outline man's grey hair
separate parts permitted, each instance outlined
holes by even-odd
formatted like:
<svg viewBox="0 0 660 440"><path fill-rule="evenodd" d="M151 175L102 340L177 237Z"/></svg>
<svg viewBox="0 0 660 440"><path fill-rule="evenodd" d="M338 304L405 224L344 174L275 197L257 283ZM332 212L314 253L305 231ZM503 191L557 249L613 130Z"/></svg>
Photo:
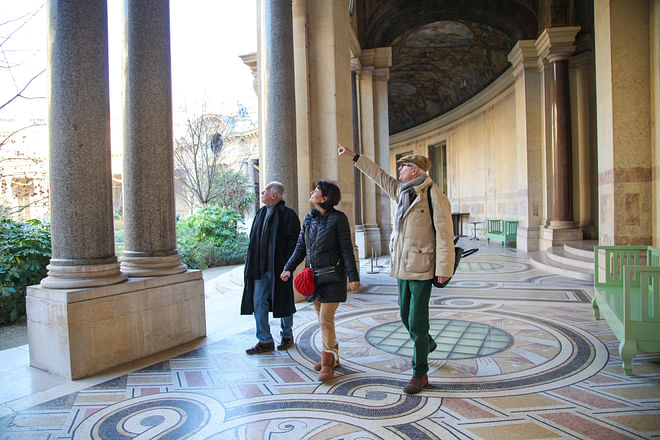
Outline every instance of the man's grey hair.
<svg viewBox="0 0 660 440"><path fill-rule="evenodd" d="M284 185L280 182L276 181L271 181L266 187L270 186L271 188L271 192L275 192L278 196L278 200L282 200L284 195L285 189Z"/></svg>

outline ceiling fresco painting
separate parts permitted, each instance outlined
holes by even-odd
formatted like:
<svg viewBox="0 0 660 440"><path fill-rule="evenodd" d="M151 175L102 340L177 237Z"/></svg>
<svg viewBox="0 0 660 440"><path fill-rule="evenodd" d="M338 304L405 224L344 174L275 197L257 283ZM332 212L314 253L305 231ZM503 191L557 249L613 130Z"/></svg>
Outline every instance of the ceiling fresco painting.
<svg viewBox="0 0 660 440"><path fill-rule="evenodd" d="M487 25L473 23L469 26L463 23L452 21L443 21L429 24L395 40L392 45L392 63L389 82L390 133L395 133L420 124L440 115L464 102L484 88L508 68L507 54L516 42L497 29Z"/></svg>
<svg viewBox="0 0 660 440"><path fill-rule="evenodd" d="M362 49L384 47L392 47L392 62L388 86L389 123L391 135L429 121L460 105L488 86L510 66L506 57L519 39L536 39L539 29L538 13L546 3L557 0L354 0L358 14L358 37Z"/></svg>

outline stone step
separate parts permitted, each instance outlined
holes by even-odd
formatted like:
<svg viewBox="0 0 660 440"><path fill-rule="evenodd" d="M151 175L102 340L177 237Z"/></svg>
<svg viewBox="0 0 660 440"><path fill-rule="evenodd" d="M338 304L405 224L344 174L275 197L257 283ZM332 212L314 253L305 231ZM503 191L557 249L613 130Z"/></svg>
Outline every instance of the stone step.
<svg viewBox="0 0 660 440"><path fill-rule="evenodd" d="M565 243L564 246L565 251L572 254L577 255L581 257L590 259L593 263L594 259L594 246L598 244L598 240L583 240L579 241L570 241Z"/></svg>
<svg viewBox="0 0 660 440"><path fill-rule="evenodd" d="M547 251L537 251L529 253L529 262L534 266L542 270L562 276L570 278L588 281L593 281L593 268L587 269L578 266L563 264L548 257Z"/></svg>
<svg viewBox="0 0 660 440"><path fill-rule="evenodd" d="M561 265L567 266L568 268L577 267L587 270L593 270L594 266L594 261L593 254L591 254L591 258L587 258L580 255L569 252L567 250L564 246L553 246L546 250L546 254L549 259L554 261Z"/></svg>

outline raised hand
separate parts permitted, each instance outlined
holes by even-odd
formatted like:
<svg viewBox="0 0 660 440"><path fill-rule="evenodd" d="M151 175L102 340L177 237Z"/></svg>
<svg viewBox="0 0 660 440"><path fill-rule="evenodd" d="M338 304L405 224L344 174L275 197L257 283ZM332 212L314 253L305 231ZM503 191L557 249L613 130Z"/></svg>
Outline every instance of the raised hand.
<svg viewBox="0 0 660 440"><path fill-rule="evenodd" d="M337 141L338 150L338 154L341 155L350 155L351 157L355 156L356 153L351 150L347 147L338 142Z"/></svg>

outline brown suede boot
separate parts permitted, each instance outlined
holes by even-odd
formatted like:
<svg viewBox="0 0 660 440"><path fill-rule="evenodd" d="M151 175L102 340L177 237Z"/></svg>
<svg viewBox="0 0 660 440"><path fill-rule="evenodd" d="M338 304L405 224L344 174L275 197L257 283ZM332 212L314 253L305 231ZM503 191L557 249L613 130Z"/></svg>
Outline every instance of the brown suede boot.
<svg viewBox="0 0 660 440"><path fill-rule="evenodd" d="M321 361L319 360L313 367L315 371L320 371L321 369ZM336 369L337 368L340 366L339 363L339 359L337 356L337 358L334 365ZM335 349L338 354L338 341L335 345Z"/></svg>
<svg viewBox="0 0 660 440"><path fill-rule="evenodd" d="M324 351L322 353L321 365L321 369L319 374L317 378L319 381L324 382L330 379L334 376L335 365L335 361L333 353Z"/></svg>

